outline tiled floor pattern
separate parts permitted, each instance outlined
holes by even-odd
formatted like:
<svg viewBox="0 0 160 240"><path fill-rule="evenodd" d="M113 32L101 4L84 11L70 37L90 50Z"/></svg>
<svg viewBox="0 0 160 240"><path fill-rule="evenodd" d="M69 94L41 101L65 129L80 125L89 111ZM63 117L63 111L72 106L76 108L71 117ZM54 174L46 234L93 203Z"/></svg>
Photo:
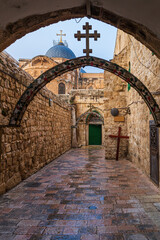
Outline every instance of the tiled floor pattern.
<svg viewBox="0 0 160 240"><path fill-rule="evenodd" d="M160 240L160 192L146 177L129 162L125 160L117 161L106 161L104 157L104 149L97 147L89 147L91 148L72 149L29 178L7 193L0 197L0 240L97 240Z"/></svg>

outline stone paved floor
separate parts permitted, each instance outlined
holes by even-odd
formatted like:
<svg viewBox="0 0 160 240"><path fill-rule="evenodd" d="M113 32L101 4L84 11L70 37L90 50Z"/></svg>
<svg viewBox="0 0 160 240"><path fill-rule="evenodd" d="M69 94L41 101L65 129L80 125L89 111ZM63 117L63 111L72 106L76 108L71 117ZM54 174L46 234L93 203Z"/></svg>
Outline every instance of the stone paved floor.
<svg viewBox="0 0 160 240"><path fill-rule="evenodd" d="M104 150L97 147L91 147L73 150L71 150L63 155L4 195L0 199L0 239L5 240L30 240L98 240L160 240L160 193L154 185L138 170L129 162L124 160L118 162L114 161L106 161L104 158Z"/></svg>

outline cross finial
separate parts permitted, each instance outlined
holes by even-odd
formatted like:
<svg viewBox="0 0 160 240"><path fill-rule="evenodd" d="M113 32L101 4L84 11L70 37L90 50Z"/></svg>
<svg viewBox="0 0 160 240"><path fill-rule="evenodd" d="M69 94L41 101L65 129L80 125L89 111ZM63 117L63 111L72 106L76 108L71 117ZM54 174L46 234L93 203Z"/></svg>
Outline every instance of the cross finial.
<svg viewBox="0 0 160 240"><path fill-rule="evenodd" d="M60 34L57 34L55 35L60 36L60 43L62 43L62 36L66 36L66 34L62 34L62 31L64 30L60 30Z"/></svg>
<svg viewBox="0 0 160 240"><path fill-rule="evenodd" d="M86 25L83 25L83 30L87 30L86 31L85 35L84 32L82 35L80 31L77 31L77 34L74 35L75 39L76 37L79 42L81 39L82 38L86 38L86 49L83 49L83 53L86 53L87 58L89 57L89 53L92 53L92 49L89 49L89 38L94 38L95 42L99 37L100 39L100 34L96 32L98 31L94 31L94 33L89 33L89 30L93 29L92 28L91 24L90 26L88 22L86 22Z"/></svg>

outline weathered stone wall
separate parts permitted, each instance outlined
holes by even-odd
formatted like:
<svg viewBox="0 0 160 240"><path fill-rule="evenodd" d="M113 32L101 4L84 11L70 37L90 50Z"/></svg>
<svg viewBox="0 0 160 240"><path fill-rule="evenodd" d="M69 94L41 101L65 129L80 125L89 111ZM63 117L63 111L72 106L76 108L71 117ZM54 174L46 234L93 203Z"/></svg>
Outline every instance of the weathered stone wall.
<svg viewBox="0 0 160 240"><path fill-rule="evenodd" d="M126 90L127 84L123 80L116 76L110 73L105 71L104 80L104 86L105 108L104 116L105 130L105 155L106 159L111 159L115 160L116 158L117 144L117 138L112 138L108 135L113 135L117 136L119 127L121 127L121 135L123 136L127 136L127 126L126 115L127 111L126 106ZM119 158L121 159L127 156L128 152L128 140L126 139L121 139L120 142L119 154ZM119 120L117 122L115 117L111 115L111 109L113 108L118 108L119 112L118 118L119 117L123 117L125 121ZM123 58L118 60L120 61L123 66L127 63L122 61Z"/></svg>
<svg viewBox="0 0 160 240"><path fill-rule="evenodd" d="M150 176L150 154L149 131L149 120L153 120L152 116L148 108L143 100L135 90L131 88L130 92L126 90L126 96L127 106L129 106L131 114L127 114L127 125L128 133L130 137L129 142L129 158L149 176ZM153 95L159 105L160 105L160 60L149 50L143 45L132 37L123 32L118 29L117 39L124 39L123 45L118 43L116 45L115 53L118 54L115 58L116 63L120 65L119 60L120 56L122 56L122 52L126 53L125 57L123 57L123 61L128 62L128 67L130 60L131 72L133 74L143 82Z"/></svg>
<svg viewBox="0 0 160 240"><path fill-rule="evenodd" d="M60 100L52 93L45 88L38 93L28 107L25 113L20 127L11 127L8 125L11 114L19 98L28 85L33 81L33 78L23 71L24 70L19 69L16 62L7 57L3 54L0 58L0 98L1 102L0 121L1 126L0 127L0 194L10 189L23 180L66 151L71 148L71 111L69 105ZM49 99L51 99L51 107L49 104Z"/></svg>
<svg viewBox="0 0 160 240"><path fill-rule="evenodd" d="M152 116L148 108L144 102L135 90L131 89L127 94L127 103L130 107L131 114L127 116L128 127L128 131L130 134L129 155L133 162L139 167L150 177L150 154L149 131L149 120L153 120ZM152 52L145 47L132 37L127 36L130 47L130 53L131 72L145 84L148 89L152 92L154 97L160 106L160 94L158 95L153 94L160 90L160 60L157 59L157 57L152 55Z"/></svg>

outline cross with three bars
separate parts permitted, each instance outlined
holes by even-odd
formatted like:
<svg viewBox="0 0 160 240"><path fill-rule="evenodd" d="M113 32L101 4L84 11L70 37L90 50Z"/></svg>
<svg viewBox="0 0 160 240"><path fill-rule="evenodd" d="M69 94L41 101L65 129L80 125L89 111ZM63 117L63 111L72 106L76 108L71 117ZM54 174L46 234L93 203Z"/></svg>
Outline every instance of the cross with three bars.
<svg viewBox="0 0 160 240"><path fill-rule="evenodd" d="M93 29L92 28L91 24L90 26L88 22L86 22L86 25L83 25L83 30L86 30L86 33L82 33L79 31L76 32L78 33L74 35L75 39L76 37L78 41L81 41L81 38L86 38L86 49L83 49L83 53L87 53L86 54L87 59L89 57L89 53L92 53L92 49L89 49L89 38L94 38L95 42L99 37L100 39L100 34L96 32L98 31L94 31L94 33L89 33L89 30Z"/></svg>
<svg viewBox="0 0 160 240"><path fill-rule="evenodd" d="M118 134L118 136L113 135L109 135L109 137L116 138L117 138L117 146L116 159L118 161L119 152L120 140L122 138L128 139L130 137L126 136L122 136L120 135L121 133L121 127L119 127Z"/></svg>

